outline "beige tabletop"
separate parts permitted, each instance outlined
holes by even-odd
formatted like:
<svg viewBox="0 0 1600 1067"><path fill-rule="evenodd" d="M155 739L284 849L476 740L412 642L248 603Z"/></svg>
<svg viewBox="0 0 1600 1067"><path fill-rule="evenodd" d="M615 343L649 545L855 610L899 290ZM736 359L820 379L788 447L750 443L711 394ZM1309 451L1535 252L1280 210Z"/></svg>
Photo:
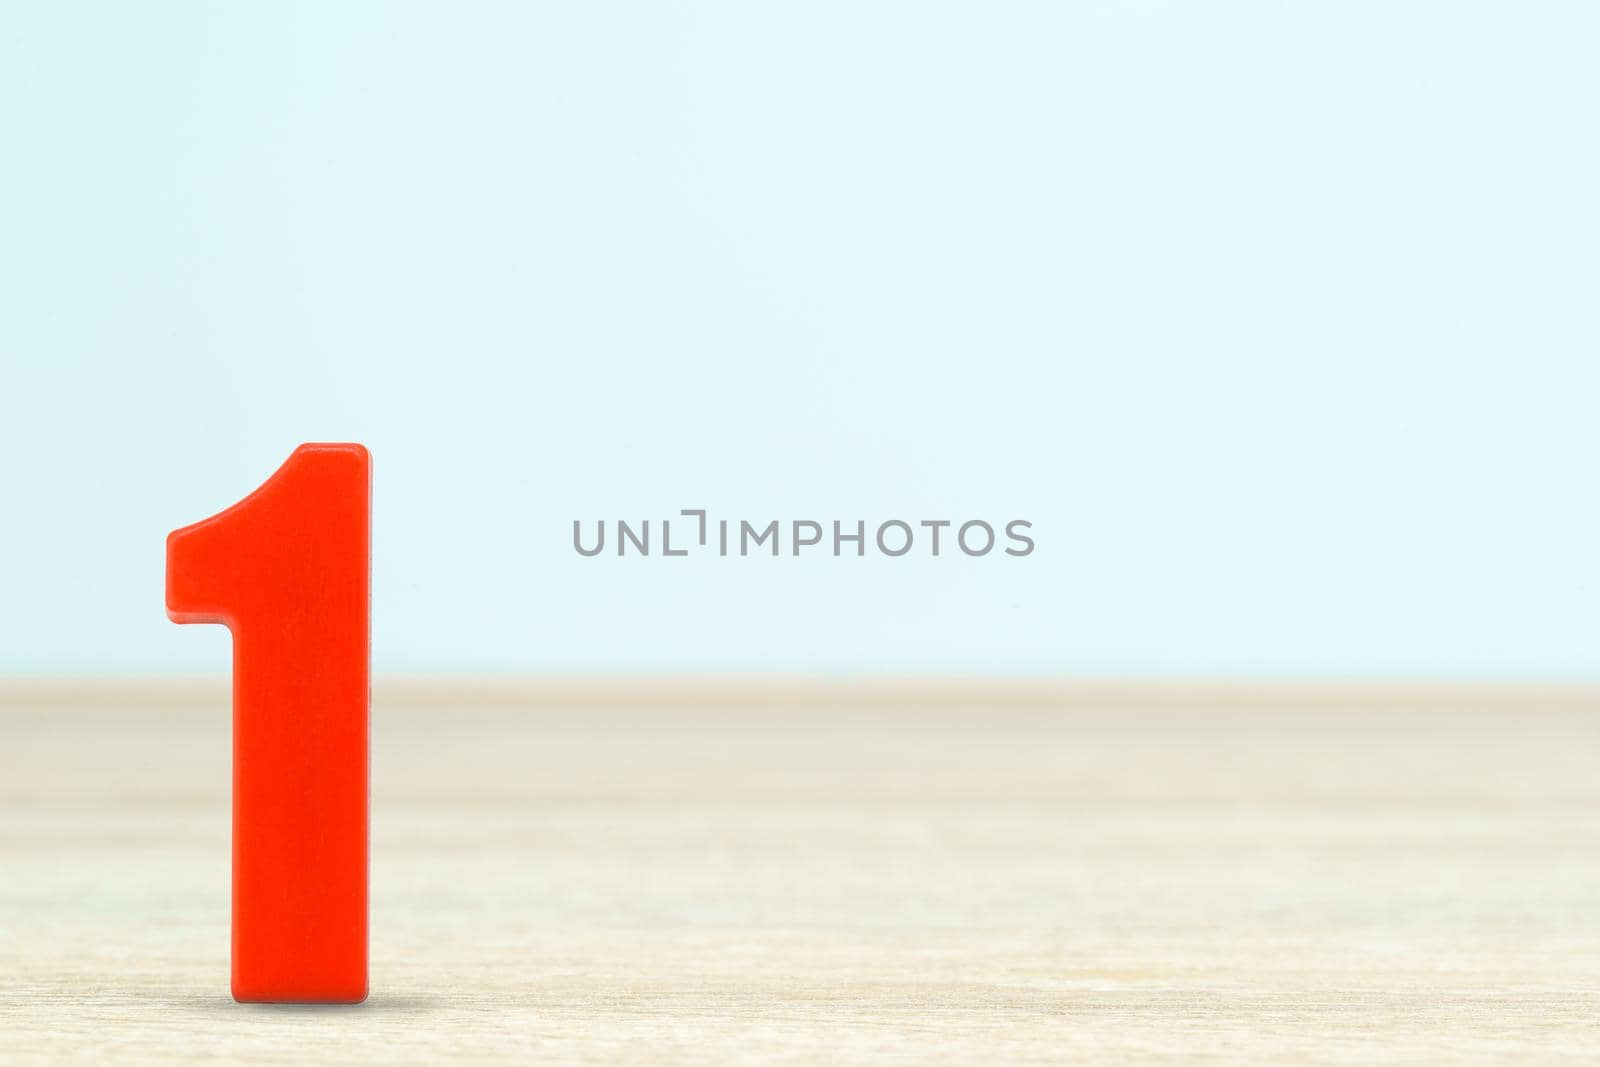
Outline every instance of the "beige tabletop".
<svg viewBox="0 0 1600 1067"><path fill-rule="evenodd" d="M437 684L417 698L375 701L370 1001L355 1008L234 1005L228 994L228 726L225 699L163 699L160 688L0 701L0 1062L561 1063L1591 1063L1600 1053L1600 707L1592 700L1325 700L983 699L982 691L742 702L736 693L658 701L561 700Z"/></svg>

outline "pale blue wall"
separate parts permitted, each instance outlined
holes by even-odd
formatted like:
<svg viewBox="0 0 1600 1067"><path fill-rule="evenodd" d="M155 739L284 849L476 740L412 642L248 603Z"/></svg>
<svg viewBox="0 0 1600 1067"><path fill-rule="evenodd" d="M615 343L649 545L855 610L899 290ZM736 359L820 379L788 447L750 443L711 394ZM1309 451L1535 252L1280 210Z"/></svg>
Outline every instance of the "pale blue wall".
<svg viewBox="0 0 1600 1067"><path fill-rule="evenodd" d="M1600 139L1600 9L1589 3L443 4L6 4L0 21L0 670L219 668L226 634L171 626L161 612L162 536L244 494L301 439L360 438L377 460L376 655L381 669L789 669L1600 676ZM581 560L569 548L571 518L656 516L699 505L733 518L1029 517L1041 546L1031 559Z"/></svg>

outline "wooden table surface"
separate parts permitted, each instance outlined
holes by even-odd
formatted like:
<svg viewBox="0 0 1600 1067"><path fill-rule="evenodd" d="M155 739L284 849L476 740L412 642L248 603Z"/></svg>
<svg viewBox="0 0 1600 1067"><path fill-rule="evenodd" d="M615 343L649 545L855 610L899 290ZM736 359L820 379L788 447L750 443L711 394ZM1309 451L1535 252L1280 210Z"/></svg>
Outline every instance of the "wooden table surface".
<svg viewBox="0 0 1600 1067"><path fill-rule="evenodd" d="M1600 721L1593 708L1383 708L938 706L648 707L453 705L433 700L375 707L371 1000L355 1008L234 1005L228 994L228 730L226 709L94 699L0 706L0 1061L499 1063L1464 1063L1593 1062L1600 1051Z"/></svg>

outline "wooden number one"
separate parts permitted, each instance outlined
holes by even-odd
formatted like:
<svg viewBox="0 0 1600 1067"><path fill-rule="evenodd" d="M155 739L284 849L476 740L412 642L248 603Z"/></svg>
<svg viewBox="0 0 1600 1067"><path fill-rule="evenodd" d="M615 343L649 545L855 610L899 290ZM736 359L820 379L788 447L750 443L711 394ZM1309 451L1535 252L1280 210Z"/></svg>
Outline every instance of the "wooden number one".
<svg viewBox="0 0 1600 1067"><path fill-rule="evenodd" d="M178 623L222 623L233 636L232 994L238 1002L360 1002L367 996L370 456L360 444L304 444L255 492L211 518L172 532L167 539L166 603L169 616Z"/></svg>

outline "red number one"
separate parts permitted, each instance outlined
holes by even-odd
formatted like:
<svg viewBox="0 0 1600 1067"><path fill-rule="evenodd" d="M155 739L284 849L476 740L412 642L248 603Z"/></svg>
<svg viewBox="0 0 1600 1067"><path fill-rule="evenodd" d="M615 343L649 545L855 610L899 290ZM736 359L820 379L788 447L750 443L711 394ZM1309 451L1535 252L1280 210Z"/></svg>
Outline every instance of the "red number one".
<svg viewBox="0 0 1600 1067"><path fill-rule="evenodd" d="M360 444L304 444L251 495L211 518L172 532L167 539L166 610L175 623L221 623L231 630L234 645L233 702L232 993L238 1002L360 1002L367 996L370 459Z"/></svg>

